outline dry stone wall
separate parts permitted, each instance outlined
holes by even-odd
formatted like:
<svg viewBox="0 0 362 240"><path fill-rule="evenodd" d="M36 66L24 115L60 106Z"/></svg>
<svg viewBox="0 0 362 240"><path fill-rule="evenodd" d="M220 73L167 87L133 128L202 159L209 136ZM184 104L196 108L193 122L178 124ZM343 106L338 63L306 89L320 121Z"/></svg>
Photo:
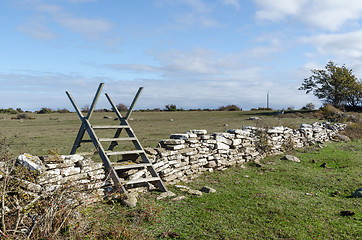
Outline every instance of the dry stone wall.
<svg viewBox="0 0 362 240"><path fill-rule="evenodd" d="M36 197L43 195L51 194L65 188L68 188L75 193L74 200L83 201L95 201L99 199L99 197L103 196L103 191L99 189L104 185L105 173L102 163L97 163L88 158L78 155L56 155L40 157L41 158L26 153L19 156L15 163L35 172L37 177L35 182L30 182L23 179L19 179L21 188L27 193Z"/></svg>
<svg viewBox="0 0 362 240"><path fill-rule="evenodd" d="M224 132L208 134L206 130L193 130L183 134L171 134L169 139L160 140L158 148L147 148L146 151L149 155L156 170L164 181L171 184L181 181L187 181L192 179L207 171L212 172L215 170L223 170L231 166L262 158L269 154L279 154L293 148L302 148L317 143L322 143L338 136L338 132L345 128L345 124L317 123L311 124L302 124L299 129L293 129L285 127L276 127L269 129L265 129L253 127L245 127L241 129L230 129Z"/></svg>
<svg viewBox="0 0 362 240"><path fill-rule="evenodd" d="M269 154L278 154L293 148L301 148L317 143L322 143L340 137L339 132L345 128L345 124L333 124L327 123L302 124L298 130L285 127L276 127L269 129L265 129L253 127L245 127L241 129L230 129L225 132L221 132L208 134L206 130L194 130L181 134L171 134L169 139L160 140L158 147L145 149L154 167L164 182L172 184L182 181L190 181L205 172L212 172L216 170L222 170L234 165L241 165L249 161L254 161L262 158ZM85 194L85 199L92 199L85 193L98 188L96 193L102 195L101 189L105 184L106 176L102 163L97 163L88 158L78 155L67 155L39 157L23 154L17 158L17 163L39 173L36 184L22 180L22 188L36 195L53 192L67 184L71 184L79 194ZM147 177L148 171L133 169L123 173L120 177L124 180Z"/></svg>

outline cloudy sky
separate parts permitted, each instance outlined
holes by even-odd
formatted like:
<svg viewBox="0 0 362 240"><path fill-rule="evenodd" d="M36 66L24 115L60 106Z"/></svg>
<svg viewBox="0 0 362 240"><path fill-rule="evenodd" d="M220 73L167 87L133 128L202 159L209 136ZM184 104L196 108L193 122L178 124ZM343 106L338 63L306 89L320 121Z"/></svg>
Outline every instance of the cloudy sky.
<svg viewBox="0 0 362 240"><path fill-rule="evenodd" d="M297 89L313 68L322 69L329 60L353 69L359 79L362 75L362 1L356 0L142 0L2 0L0 7L0 108L19 107L25 110L38 110L42 107L73 109L65 94L66 89L71 92L80 107L90 103L100 81L105 83L104 92L108 92L115 102L129 105L138 87L143 86L144 90L138 103L137 108L163 108L167 104L174 104L183 108L217 108L224 105L235 104L244 109L266 106L266 93L270 91L270 107L277 109L291 107L300 108L310 101L320 106L320 100ZM99 103L98 108L109 108L103 95Z"/></svg>

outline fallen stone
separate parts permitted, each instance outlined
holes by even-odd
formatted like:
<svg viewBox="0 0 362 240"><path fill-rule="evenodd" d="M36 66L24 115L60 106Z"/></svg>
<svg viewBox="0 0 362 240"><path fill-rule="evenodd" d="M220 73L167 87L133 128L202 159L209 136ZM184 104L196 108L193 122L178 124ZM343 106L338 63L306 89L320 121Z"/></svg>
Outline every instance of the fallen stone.
<svg viewBox="0 0 362 240"><path fill-rule="evenodd" d="M189 190L190 188L190 187L182 185L175 185L175 187L181 189L185 189Z"/></svg>
<svg viewBox="0 0 362 240"><path fill-rule="evenodd" d="M189 194L198 196L202 196L202 192L198 190L189 189L188 192Z"/></svg>
<svg viewBox="0 0 362 240"><path fill-rule="evenodd" d="M137 203L137 202L138 193L137 192L133 192L128 194L128 198L127 199L123 199L122 202L124 204L128 206L129 207L135 207Z"/></svg>
<svg viewBox="0 0 362 240"><path fill-rule="evenodd" d="M249 117L248 120L261 120L261 118L259 117Z"/></svg>
<svg viewBox="0 0 362 240"><path fill-rule="evenodd" d="M362 198L362 188L360 188L356 190L352 195L352 197L358 198Z"/></svg>
<svg viewBox="0 0 362 240"><path fill-rule="evenodd" d="M159 195L156 199L159 200L169 197L172 197L177 195L170 191L166 191L168 192L164 192Z"/></svg>
<svg viewBox="0 0 362 240"><path fill-rule="evenodd" d="M182 195L171 199L173 201L178 201L182 200L186 198L187 197Z"/></svg>
<svg viewBox="0 0 362 240"><path fill-rule="evenodd" d="M210 193L215 193L216 191L216 190L210 187L206 186L205 186L201 188L201 192Z"/></svg>
<svg viewBox="0 0 362 240"><path fill-rule="evenodd" d="M280 159L285 160L296 162L300 162L300 159L292 155L286 155L282 158Z"/></svg>

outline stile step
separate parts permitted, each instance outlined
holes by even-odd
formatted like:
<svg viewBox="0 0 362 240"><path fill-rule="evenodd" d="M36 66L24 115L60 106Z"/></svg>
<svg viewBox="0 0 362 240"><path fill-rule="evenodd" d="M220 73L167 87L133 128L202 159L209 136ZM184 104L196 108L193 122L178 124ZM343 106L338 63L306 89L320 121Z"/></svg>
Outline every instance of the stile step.
<svg viewBox="0 0 362 240"><path fill-rule="evenodd" d="M91 127L94 129L123 129L130 128L129 125L96 125Z"/></svg>
<svg viewBox="0 0 362 240"><path fill-rule="evenodd" d="M115 155L121 155L132 154L136 154L134 153L138 154L143 153L145 152L142 150L134 150L130 151L120 151L116 152L108 151L110 152L106 152L105 151L106 155L110 156Z"/></svg>
<svg viewBox="0 0 362 240"><path fill-rule="evenodd" d="M127 185L140 183L147 182L159 181L162 180L158 177L152 177L148 178L143 178L130 180L123 182L122 183L122 184Z"/></svg>
<svg viewBox="0 0 362 240"><path fill-rule="evenodd" d="M105 142L106 141L129 141L138 140L134 137L129 137L125 138L99 138L99 141Z"/></svg>
<svg viewBox="0 0 362 240"><path fill-rule="evenodd" d="M117 163L114 163L112 164L115 170L122 170L131 169L145 167L152 166L152 164L150 163L133 164L121 165L117 165Z"/></svg>

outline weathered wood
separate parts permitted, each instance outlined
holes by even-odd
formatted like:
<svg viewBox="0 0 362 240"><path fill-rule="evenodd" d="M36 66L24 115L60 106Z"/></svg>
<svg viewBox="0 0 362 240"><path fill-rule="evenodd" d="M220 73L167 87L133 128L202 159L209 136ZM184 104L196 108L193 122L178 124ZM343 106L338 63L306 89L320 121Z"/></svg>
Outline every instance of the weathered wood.
<svg viewBox="0 0 362 240"><path fill-rule="evenodd" d="M132 141L137 139L133 137L128 137L126 138L99 138L99 141L103 142L110 141Z"/></svg>
<svg viewBox="0 0 362 240"><path fill-rule="evenodd" d="M91 127L94 129L125 129L130 127L127 125L95 125Z"/></svg>
<svg viewBox="0 0 362 240"><path fill-rule="evenodd" d="M115 163L113 163L113 166L115 170L122 170L131 169L147 167L152 166L152 164L150 163L145 163L135 164L119 165Z"/></svg>
<svg viewBox="0 0 362 240"><path fill-rule="evenodd" d="M95 108L95 107L104 84L102 82L98 88L89 111L86 117L84 117L69 92L66 92L67 95L74 107L78 115L82 122L81 128L80 128L71 152L71 155L75 153L81 142L92 142L102 160L104 166L108 173L109 173L114 185L117 187L127 196L127 192L124 186L139 183L155 182L161 191L167 191L161 179L153 167L139 141L135 135L133 130L129 125L127 120L133 110L135 104L143 88L141 87L134 98L126 117L122 117L112 100L107 93L106 96L118 118L120 121L120 125L98 125L92 126L89 121ZM126 181L120 181L117 171L120 171L130 169L134 169L136 168L144 168L148 170L153 177L147 178L143 178ZM112 163L108 157L108 156L119 155L128 155L130 154L139 154L142 159L142 163L137 163L124 165L117 163ZM113 148L118 144L117 141L132 141L133 144L136 150L124 151L113 151ZM113 138L99 138L96 136L95 129L117 129ZM106 152L100 142L107 142L107 141L112 143ZM121 138L119 137L124 128L128 136L129 137ZM89 140L82 140L86 131L91 139ZM92 152L87 154L93 155L95 153Z"/></svg>
<svg viewBox="0 0 362 240"><path fill-rule="evenodd" d="M130 151L116 151L118 152L112 151L105 151L105 153L109 156L116 155L120 155L135 154L139 154L144 152L141 150L132 150Z"/></svg>
<svg viewBox="0 0 362 240"><path fill-rule="evenodd" d="M149 182L161 181L162 180L158 177L152 177L150 178L146 178L134 179L126 181L122 181L122 184L127 185L141 183L146 182L144 183Z"/></svg>

